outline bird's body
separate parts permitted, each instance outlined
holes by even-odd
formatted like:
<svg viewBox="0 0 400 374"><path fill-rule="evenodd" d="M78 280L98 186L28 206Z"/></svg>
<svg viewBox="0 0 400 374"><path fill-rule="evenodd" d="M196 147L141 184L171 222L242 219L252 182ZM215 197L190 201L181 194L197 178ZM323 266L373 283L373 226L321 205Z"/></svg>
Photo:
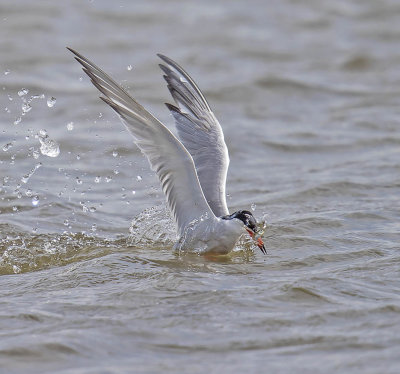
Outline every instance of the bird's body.
<svg viewBox="0 0 400 374"><path fill-rule="evenodd" d="M126 127L133 137L135 143L148 159L151 167L158 175L170 209L178 228L178 240L174 249L181 251L192 251L203 254L208 253L227 254L234 248L239 238L246 230L257 243L262 252L267 253L260 237L254 237L257 230L256 221L250 211L239 211L230 215L226 203L225 189L227 172L229 164L228 150L225 143L222 128L211 110L207 101L191 77L175 62L163 55L158 55L167 65L160 65L169 90L177 105L166 104L175 119L179 140L157 119L143 107L109 76L85 57L70 49L75 55L76 60L82 65L85 72L102 94L101 98L117 112Z"/></svg>
<svg viewBox="0 0 400 374"><path fill-rule="evenodd" d="M224 255L230 252L235 246L240 236L244 233L243 228L243 223L239 220L235 219L229 220L222 219L214 216L212 217L201 217L186 226L183 233L175 244L174 248L179 251L193 251L193 249L198 253L202 254L207 253L212 253Z"/></svg>

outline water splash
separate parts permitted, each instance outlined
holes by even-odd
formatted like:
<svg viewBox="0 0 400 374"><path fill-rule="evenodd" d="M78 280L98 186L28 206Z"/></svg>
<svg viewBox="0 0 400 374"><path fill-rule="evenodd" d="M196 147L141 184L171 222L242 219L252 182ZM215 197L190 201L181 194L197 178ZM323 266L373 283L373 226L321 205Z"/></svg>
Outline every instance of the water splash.
<svg viewBox="0 0 400 374"><path fill-rule="evenodd" d="M28 174L24 175L21 179L22 182L26 184L32 176L36 171L37 170L42 166L42 163L40 162L34 166Z"/></svg>
<svg viewBox="0 0 400 374"><path fill-rule="evenodd" d="M29 92L29 90L25 88L22 88L22 89L18 91L18 96L21 97L27 95Z"/></svg>
<svg viewBox="0 0 400 374"><path fill-rule="evenodd" d="M26 102L22 104L22 115L24 115L29 112L32 108L32 106L27 102Z"/></svg>
<svg viewBox="0 0 400 374"><path fill-rule="evenodd" d="M18 273L23 273L50 268L56 266L61 266L73 262L77 262L94 258L106 254L115 252L116 248L120 249L122 245L125 245L125 239L114 240L108 239L100 239L91 235L66 233L62 234L40 234L22 233L5 224L0 224L0 275ZM65 228L69 228L70 224L70 220L64 220ZM98 230L94 224L91 228L92 233Z"/></svg>
<svg viewBox="0 0 400 374"><path fill-rule="evenodd" d="M37 195L33 196L33 197L31 201L32 205L35 207L39 205L40 200L38 195Z"/></svg>
<svg viewBox="0 0 400 374"><path fill-rule="evenodd" d="M13 142L10 142L6 144L2 147L2 149L5 153L6 152L11 148L12 148L13 144Z"/></svg>
<svg viewBox="0 0 400 374"><path fill-rule="evenodd" d="M47 99L47 106L51 108L52 107L56 104L56 99L55 97L51 97Z"/></svg>
<svg viewBox="0 0 400 374"><path fill-rule="evenodd" d="M165 204L163 204L145 210L132 220L129 230L131 235L128 240L131 245L142 247L148 247L150 244L166 248L171 248L176 240L176 228L168 209Z"/></svg>
<svg viewBox="0 0 400 374"><path fill-rule="evenodd" d="M46 130L42 129L42 131L41 129L37 135L37 136L41 144L40 150L42 154L51 157L56 157L60 154L60 150L59 146L57 142L49 138Z"/></svg>

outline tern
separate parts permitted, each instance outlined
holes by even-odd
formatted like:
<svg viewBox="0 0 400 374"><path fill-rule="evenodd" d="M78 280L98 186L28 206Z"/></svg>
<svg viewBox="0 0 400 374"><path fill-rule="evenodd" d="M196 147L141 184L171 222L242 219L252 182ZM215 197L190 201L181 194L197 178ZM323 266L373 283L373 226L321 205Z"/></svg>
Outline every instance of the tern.
<svg viewBox="0 0 400 374"><path fill-rule="evenodd" d="M146 157L159 179L169 207L177 225L178 240L174 247L177 251L189 251L201 254L226 254L233 250L239 238L247 231L262 252L266 255L266 250L258 230L256 219L249 210L240 210L230 215L227 205L225 191L229 157L221 126L212 111L206 99L194 81L182 67L166 56L158 54L163 63L159 65L164 74L167 86L176 104L165 104L174 118L179 139L163 124L134 99L130 94L101 69L79 53L67 47L75 56L75 59L83 66L83 70L90 78L94 86L103 94L100 98L116 112L129 132L133 136L134 142Z"/></svg>

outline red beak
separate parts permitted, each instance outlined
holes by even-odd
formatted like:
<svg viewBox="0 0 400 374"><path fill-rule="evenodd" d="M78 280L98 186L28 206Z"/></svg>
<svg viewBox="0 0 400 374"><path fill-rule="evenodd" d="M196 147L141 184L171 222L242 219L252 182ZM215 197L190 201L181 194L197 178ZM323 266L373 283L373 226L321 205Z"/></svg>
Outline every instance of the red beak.
<svg viewBox="0 0 400 374"><path fill-rule="evenodd" d="M257 245L260 249L263 254L267 254L266 249L262 240L261 237L259 237L256 239ZM255 233L252 231L248 229L246 229L250 236L254 239Z"/></svg>

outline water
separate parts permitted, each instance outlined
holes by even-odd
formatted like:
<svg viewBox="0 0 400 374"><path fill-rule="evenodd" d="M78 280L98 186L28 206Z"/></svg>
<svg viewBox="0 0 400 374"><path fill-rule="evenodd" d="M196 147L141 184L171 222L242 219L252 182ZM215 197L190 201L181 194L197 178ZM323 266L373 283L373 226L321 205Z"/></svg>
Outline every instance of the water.
<svg viewBox="0 0 400 374"><path fill-rule="evenodd" d="M46 130L42 129L37 136L41 145L40 148L40 152L44 155L51 157L56 157L60 154L60 150L59 146L57 142L49 138L49 137Z"/></svg>
<svg viewBox="0 0 400 374"><path fill-rule="evenodd" d="M16 2L5 0L0 6L0 124L0 175L0 372L9 373L221 373L268 372L285 373L399 373L400 340L399 255L400 135L399 5L397 1L269 1L232 2L124 1ZM64 46L70 46L88 56L130 90L137 99L173 129L173 120L161 103L171 101L155 55L158 51L177 60L195 78L222 124L231 159L227 188L229 210L252 209L257 219L266 221L264 240L269 255L264 256L244 240L231 256L214 259L172 253L175 230L164 206L158 182L114 113L98 99L98 93ZM60 149L56 157L47 157L35 135L43 128ZM56 106L47 106L50 98L57 98Z"/></svg>
<svg viewBox="0 0 400 374"><path fill-rule="evenodd" d="M56 102L56 98L55 97L51 97L47 99L47 106L51 108L52 107L54 106Z"/></svg>

